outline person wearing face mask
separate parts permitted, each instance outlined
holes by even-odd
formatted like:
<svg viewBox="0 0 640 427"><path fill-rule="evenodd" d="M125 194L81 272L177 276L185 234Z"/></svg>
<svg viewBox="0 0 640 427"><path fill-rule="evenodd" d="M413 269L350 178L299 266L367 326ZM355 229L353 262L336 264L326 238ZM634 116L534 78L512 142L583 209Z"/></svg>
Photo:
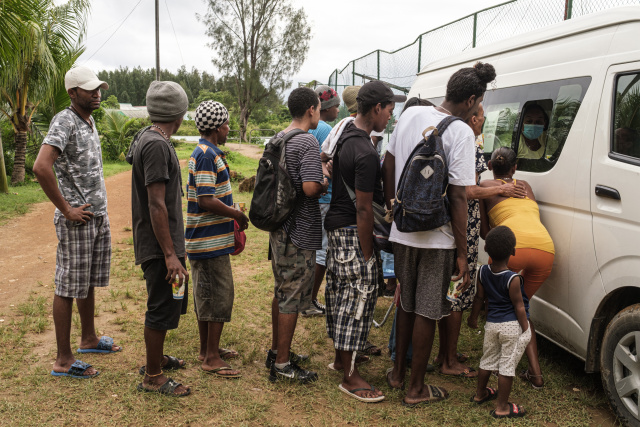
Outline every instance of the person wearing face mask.
<svg viewBox="0 0 640 427"><path fill-rule="evenodd" d="M547 133L549 122L548 116L540 105L536 104L531 104L524 109L523 116L523 124L518 147L517 158L532 159L539 159L543 157L547 158L554 154L558 145L556 140Z"/></svg>

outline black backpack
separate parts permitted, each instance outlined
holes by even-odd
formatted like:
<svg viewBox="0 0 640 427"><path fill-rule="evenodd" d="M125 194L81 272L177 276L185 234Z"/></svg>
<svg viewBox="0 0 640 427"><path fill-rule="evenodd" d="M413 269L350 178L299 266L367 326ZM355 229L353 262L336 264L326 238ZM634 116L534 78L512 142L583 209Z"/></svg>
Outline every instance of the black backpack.
<svg viewBox="0 0 640 427"><path fill-rule="evenodd" d="M447 161L442 142L442 135L451 123L462 118L447 115L435 128L429 127L423 133L423 140L414 148L403 169L398 185L393 207L394 219L397 229L401 232L415 232L435 229L451 221L447 195L448 181L448 170ZM433 132L428 137L424 135L433 128Z"/></svg>
<svg viewBox="0 0 640 427"><path fill-rule="evenodd" d="M280 229L296 207L297 193L294 184L287 170L285 151L286 143L294 136L305 132L300 129L293 129L281 137L274 136L267 144L257 170L255 187L249 213L249 217L253 225L262 230L271 232Z"/></svg>

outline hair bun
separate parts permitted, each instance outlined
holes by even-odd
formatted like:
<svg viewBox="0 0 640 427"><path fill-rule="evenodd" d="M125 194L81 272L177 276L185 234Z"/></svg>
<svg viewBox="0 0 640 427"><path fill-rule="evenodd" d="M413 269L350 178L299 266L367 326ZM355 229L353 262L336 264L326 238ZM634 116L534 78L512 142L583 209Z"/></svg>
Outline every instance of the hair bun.
<svg viewBox="0 0 640 427"><path fill-rule="evenodd" d="M478 61L474 66L475 71L480 80L484 83L487 84L495 80L496 76L495 68L491 64L485 63Z"/></svg>

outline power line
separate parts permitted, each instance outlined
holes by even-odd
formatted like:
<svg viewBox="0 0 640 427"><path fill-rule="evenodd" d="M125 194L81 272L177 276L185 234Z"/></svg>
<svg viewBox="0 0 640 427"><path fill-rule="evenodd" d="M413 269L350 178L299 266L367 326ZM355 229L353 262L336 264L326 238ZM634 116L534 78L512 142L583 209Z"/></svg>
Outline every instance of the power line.
<svg viewBox="0 0 640 427"><path fill-rule="evenodd" d="M182 53L173 22L171 16L171 14L168 7L167 0L164 0L167 13L169 18L176 42L180 55L183 67L184 65L186 71L186 64L183 57ZM191 93L194 98L194 100L197 95L198 94L194 94L192 89L190 86L188 77L187 79L186 77L185 81Z"/></svg>
<svg viewBox="0 0 640 427"><path fill-rule="evenodd" d="M100 47L85 61L85 63L87 62L94 56L106 45L115 34L122 26L126 21L129 17L135 10L142 1L143 0L139 0L133 8L120 24L114 31Z"/></svg>

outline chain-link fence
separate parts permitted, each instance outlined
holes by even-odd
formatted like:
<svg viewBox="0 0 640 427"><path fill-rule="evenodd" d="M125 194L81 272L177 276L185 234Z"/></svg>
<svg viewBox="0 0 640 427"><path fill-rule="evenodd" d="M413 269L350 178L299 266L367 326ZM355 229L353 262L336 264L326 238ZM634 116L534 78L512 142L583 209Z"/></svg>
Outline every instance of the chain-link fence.
<svg viewBox="0 0 640 427"><path fill-rule="evenodd" d="M640 0L514 0L483 10L422 34L411 44L391 52L377 50L351 61L341 70L335 70L328 79L328 84L341 93L346 86L362 84L367 81L374 79L382 80L390 84L396 93L407 93L415 80L417 73L427 64L454 54L538 29L565 20L619 6L630 5L640 5Z"/></svg>

